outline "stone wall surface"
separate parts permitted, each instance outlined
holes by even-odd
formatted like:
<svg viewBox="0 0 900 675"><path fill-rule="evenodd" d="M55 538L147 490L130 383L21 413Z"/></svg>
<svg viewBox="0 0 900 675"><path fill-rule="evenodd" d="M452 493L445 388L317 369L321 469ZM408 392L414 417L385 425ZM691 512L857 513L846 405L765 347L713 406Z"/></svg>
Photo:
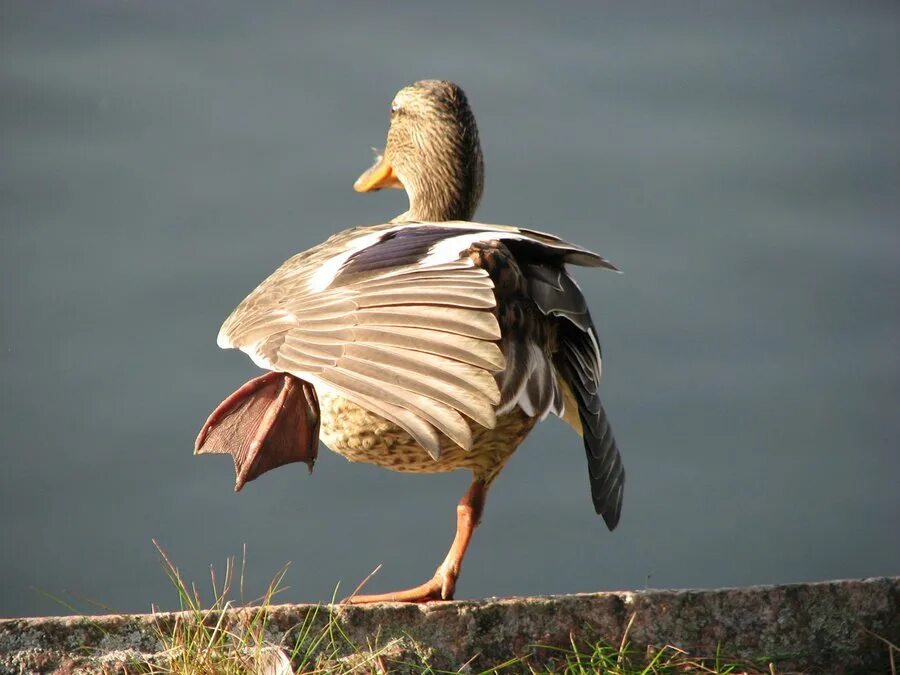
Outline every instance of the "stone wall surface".
<svg viewBox="0 0 900 675"><path fill-rule="evenodd" d="M710 590L654 590L406 605L390 603L368 606L333 606L317 608L314 632L333 620L356 645L397 643L428 657L434 668L457 669L469 661L475 671L534 650L534 645L567 646L572 632L585 642L600 639L617 645L628 625L628 640L637 649L672 644L699 656L713 656L717 650L733 659L774 661L778 672L839 673L890 673L889 649L879 637L900 645L900 577ZM161 650L157 630L185 617L176 613L150 615L28 618L0 620L0 673L51 672L109 672ZM316 609L313 605L273 605L267 626L267 638L275 643L295 631ZM242 610L229 610L226 619L239 619Z"/></svg>

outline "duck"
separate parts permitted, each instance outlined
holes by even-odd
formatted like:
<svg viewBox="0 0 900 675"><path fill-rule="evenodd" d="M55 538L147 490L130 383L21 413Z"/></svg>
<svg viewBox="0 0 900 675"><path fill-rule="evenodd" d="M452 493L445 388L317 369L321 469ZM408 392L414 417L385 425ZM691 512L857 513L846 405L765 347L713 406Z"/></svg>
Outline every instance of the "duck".
<svg viewBox="0 0 900 675"><path fill-rule="evenodd" d="M484 164L477 125L466 95L457 84L444 80L421 80L401 89L392 100L385 148L353 184L357 193L399 188L407 194L409 209L387 222L350 228L287 260L241 302L220 328L218 346L242 350L267 373L245 384L213 411L196 439L195 453L231 453L237 473L236 490L269 470L291 462L304 462L312 469L320 443L352 462L365 462L399 472L426 473L469 470L472 482L457 506L455 535L448 553L431 578L415 587L387 593L351 595L349 603L443 601L453 599L465 552L482 517L489 487L536 424L551 414L562 417L583 439L592 505L611 531L620 521L625 475L620 453L600 398L601 348L586 299L570 272L570 265L617 270L606 258L554 235L523 227L473 222L484 186Z"/></svg>

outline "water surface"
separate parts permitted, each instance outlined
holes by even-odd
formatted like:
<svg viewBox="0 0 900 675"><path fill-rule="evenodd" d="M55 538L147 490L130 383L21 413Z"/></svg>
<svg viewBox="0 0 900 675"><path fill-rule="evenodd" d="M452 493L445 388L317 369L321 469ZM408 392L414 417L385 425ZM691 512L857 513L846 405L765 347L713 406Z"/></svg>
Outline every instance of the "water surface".
<svg viewBox="0 0 900 675"><path fill-rule="evenodd" d="M158 565L152 537L196 580L248 545L248 593L255 594L281 565L292 560L285 601L325 601L339 581L348 592L379 562L385 565L369 588L382 591L423 581L445 554L468 475L408 476L353 464L324 450L311 478L299 464L266 476L235 496L227 459L191 456L193 438L211 408L257 370L243 354L216 349L215 332L235 304L282 260L347 226L383 221L407 208L400 192L356 195L350 187L384 137L392 93L419 77L444 77L464 85L480 122L488 179L479 219L554 231L612 258L626 274L579 270L604 343L604 398L624 455L628 476L622 524L610 535L592 509L581 442L563 423L549 420L533 433L495 484L458 588L460 597L654 587L708 587L900 573L898 446L900 435L900 196L900 55L897 4L696 3L676 9L664 4L399 4L389 11L361 3L338 12L295 3L94 0L76 3L3 2L0 6L0 453L0 616L66 611L35 590L94 599L123 612L174 606L176 599Z"/></svg>

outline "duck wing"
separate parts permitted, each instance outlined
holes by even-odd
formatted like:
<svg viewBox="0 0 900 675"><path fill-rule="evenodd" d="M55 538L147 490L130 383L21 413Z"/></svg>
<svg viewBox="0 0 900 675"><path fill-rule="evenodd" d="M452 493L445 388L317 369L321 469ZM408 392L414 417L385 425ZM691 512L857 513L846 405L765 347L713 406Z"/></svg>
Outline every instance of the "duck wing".
<svg viewBox="0 0 900 675"><path fill-rule="evenodd" d="M505 359L496 343L501 334L493 310L496 304L489 275L462 256L443 264L417 264L430 247L447 234L426 228L411 230L397 225L358 229L337 236L322 245L289 260L245 299L225 322L219 334L219 345L244 350L261 367L294 375L317 386L333 389L353 402L392 421L408 431L433 455L439 454L439 431L468 450L473 442L467 418L489 428L496 424L494 406L500 397L492 372L504 369Z"/></svg>
<svg viewBox="0 0 900 675"><path fill-rule="evenodd" d="M336 235L323 244L289 260L252 292L224 323L219 335L219 346L244 350L262 368L290 373L317 386L333 389L358 405L384 417L404 428L434 456L439 456L440 432L465 449L471 449L472 439L468 419L492 429L501 395L494 374L505 370L506 360L498 344L502 337L497 317L497 301L491 276L466 253L474 243L507 240L541 251L549 259L613 268L604 258L547 234L513 227L461 222L388 224L354 229Z"/></svg>

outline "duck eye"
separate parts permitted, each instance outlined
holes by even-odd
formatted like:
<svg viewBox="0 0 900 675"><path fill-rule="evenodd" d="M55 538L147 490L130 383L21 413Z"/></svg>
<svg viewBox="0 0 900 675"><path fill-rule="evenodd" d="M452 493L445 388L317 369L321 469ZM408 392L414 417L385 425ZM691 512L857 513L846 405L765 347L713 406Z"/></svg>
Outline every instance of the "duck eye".
<svg viewBox="0 0 900 675"><path fill-rule="evenodd" d="M397 113L400 109L400 105L397 101L393 101L391 105L391 112L392 114Z"/></svg>

